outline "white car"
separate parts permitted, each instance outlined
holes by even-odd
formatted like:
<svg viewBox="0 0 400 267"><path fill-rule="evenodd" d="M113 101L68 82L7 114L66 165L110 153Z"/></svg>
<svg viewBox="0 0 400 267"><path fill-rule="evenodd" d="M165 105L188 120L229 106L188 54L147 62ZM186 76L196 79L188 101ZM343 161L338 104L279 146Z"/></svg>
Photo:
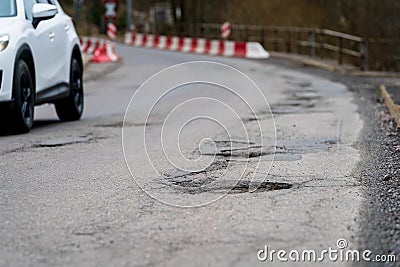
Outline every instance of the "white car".
<svg viewBox="0 0 400 267"><path fill-rule="evenodd" d="M9 127L18 133L27 133L33 125L34 111L34 106L46 103L54 103L57 114L61 121L79 120L83 111L83 67L79 39L77 35L71 18L65 14L57 0L0 0L0 116L3 123L0 128Z"/></svg>

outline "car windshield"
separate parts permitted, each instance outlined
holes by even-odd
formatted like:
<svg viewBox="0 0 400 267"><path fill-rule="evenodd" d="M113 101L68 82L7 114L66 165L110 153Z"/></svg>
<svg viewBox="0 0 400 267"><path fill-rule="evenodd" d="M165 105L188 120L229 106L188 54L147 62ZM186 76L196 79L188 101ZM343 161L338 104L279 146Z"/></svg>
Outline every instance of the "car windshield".
<svg viewBox="0 0 400 267"><path fill-rule="evenodd" d="M16 16L16 7L15 0L0 0L0 17L9 17Z"/></svg>

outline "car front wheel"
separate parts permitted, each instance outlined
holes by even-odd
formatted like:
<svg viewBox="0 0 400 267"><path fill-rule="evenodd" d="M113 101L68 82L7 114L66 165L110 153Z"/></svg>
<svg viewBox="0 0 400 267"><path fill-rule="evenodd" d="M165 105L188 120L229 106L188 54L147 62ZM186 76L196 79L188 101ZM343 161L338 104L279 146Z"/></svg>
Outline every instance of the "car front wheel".
<svg viewBox="0 0 400 267"><path fill-rule="evenodd" d="M13 93L15 104L13 109L10 123L13 127L14 130L18 133L27 133L32 128L34 115L34 87L33 82L30 71L28 66L24 60L20 59L17 63L15 68L13 82Z"/></svg>
<svg viewBox="0 0 400 267"><path fill-rule="evenodd" d="M73 58L71 61L70 72L70 93L68 97L60 100L55 103L56 112L58 116L61 121L72 121L79 120L82 116L84 104L83 87L83 72L77 59Z"/></svg>

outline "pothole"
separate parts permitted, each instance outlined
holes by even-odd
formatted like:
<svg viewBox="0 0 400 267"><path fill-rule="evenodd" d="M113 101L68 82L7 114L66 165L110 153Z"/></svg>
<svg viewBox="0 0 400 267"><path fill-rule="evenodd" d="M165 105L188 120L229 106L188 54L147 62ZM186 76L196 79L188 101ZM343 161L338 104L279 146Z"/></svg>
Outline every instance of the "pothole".
<svg viewBox="0 0 400 267"><path fill-rule="evenodd" d="M292 81L288 80L290 81L286 81L287 84L296 86L297 87L305 88L307 87L311 87L312 84L310 82L302 81L296 81L290 80Z"/></svg>
<svg viewBox="0 0 400 267"><path fill-rule="evenodd" d="M163 175L166 184L180 187L185 188L198 188L210 184L219 178L224 170L226 169L229 164L227 161L222 160L218 161L215 161L209 166L203 170L199 171L193 172L182 170L175 170L170 172Z"/></svg>
<svg viewBox="0 0 400 267"><path fill-rule="evenodd" d="M318 94L314 91L301 91L293 93L293 98L294 98L301 101L306 101L317 100L322 98L322 96Z"/></svg>
<svg viewBox="0 0 400 267"><path fill-rule="evenodd" d="M290 96L286 99L279 102L271 106L272 113L275 115L293 114L302 113L313 113L328 112L330 111L323 107L326 106L324 102L322 102L322 96L318 94L315 90L298 90L294 92L290 90L291 91L285 92Z"/></svg>
<svg viewBox="0 0 400 267"><path fill-rule="evenodd" d="M277 106L286 106L299 107L308 108L315 107L316 103L311 101L310 102L306 101L290 100L285 100L277 103Z"/></svg>
<svg viewBox="0 0 400 267"><path fill-rule="evenodd" d="M132 127L148 127L153 126L162 125L162 122L156 122L138 123L129 123L125 122L125 124L121 121L117 122L101 124L98 124L93 127L108 128L113 128Z"/></svg>
<svg viewBox="0 0 400 267"><path fill-rule="evenodd" d="M216 156L228 158L248 158L250 159L274 154L274 148L272 147L251 146L239 147L218 147L217 145L217 151L213 151L212 148L208 149L207 148L203 148L201 152L202 155L211 156Z"/></svg>
<svg viewBox="0 0 400 267"><path fill-rule="evenodd" d="M246 144L253 145L256 143L249 141L241 140L237 140L231 139L233 140L215 140L214 143L218 146L230 146L234 144Z"/></svg>
<svg viewBox="0 0 400 267"><path fill-rule="evenodd" d="M263 160L264 161L270 161L274 159L276 161L294 161L299 160L303 157L300 155L322 150L329 150L335 148L341 141L334 139L322 139L290 140L277 140L277 144L276 147L266 147L258 146L253 143L250 145L246 145L246 142L238 142L234 147L231 141L221 141L215 142L216 147L206 142L204 147L201 148L200 155L223 157L227 162L234 161L242 162ZM196 154L200 151L196 150Z"/></svg>
<svg viewBox="0 0 400 267"><path fill-rule="evenodd" d="M111 228L108 226L104 226L92 224L87 224L89 225L84 225L80 226L73 231L74 236L75 235L82 236L91 236L99 233L103 233L109 230Z"/></svg>
<svg viewBox="0 0 400 267"><path fill-rule="evenodd" d="M276 153L284 153L288 152L293 153L304 154L316 151L329 150L334 148L341 142L335 138L329 139L321 138L319 139L315 139L293 140L278 140L277 143Z"/></svg>
<svg viewBox="0 0 400 267"><path fill-rule="evenodd" d="M291 189L293 186L293 184L280 182L274 182L266 181L259 184L252 184L251 182L247 181L240 181L239 183L230 190L228 194L234 194L249 193L251 188L257 188L256 190L251 193L257 193L269 191L284 190Z"/></svg>
<svg viewBox="0 0 400 267"><path fill-rule="evenodd" d="M179 183L174 185L173 189L181 193L197 194L204 193L214 193L219 194L224 193L231 194L254 193L259 193L272 191L283 190L287 190L293 188L294 184L283 182L279 182L265 181L260 183L256 183L248 181L235 181L227 180L225 181L213 181L210 183L204 184L188 182Z"/></svg>
<svg viewBox="0 0 400 267"><path fill-rule="evenodd" d="M25 146L20 147L14 148L0 152L0 156L5 156L3 155L14 153L24 152L29 148Z"/></svg>
<svg viewBox="0 0 400 267"><path fill-rule="evenodd" d="M87 134L89 135L71 136L63 137L50 139L42 141L34 145L33 147L57 147L75 144L84 143L88 143L94 139L93 135L91 134Z"/></svg>
<svg viewBox="0 0 400 267"><path fill-rule="evenodd" d="M123 126L123 122L113 122L115 123L103 124L98 124L93 127L108 128L122 128Z"/></svg>

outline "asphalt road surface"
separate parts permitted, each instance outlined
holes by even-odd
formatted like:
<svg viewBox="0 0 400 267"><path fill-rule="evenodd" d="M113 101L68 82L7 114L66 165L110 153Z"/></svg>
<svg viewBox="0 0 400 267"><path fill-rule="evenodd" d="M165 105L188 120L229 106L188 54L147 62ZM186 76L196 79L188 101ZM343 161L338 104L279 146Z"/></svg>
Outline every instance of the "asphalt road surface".
<svg viewBox="0 0 400 267"><path fill-rule="evenodd" d="M352 92L344 85L317 74L308 73L267 61L221 58L119 46L117 50L124 60L119 66L90 65L87 71L85 111L82 121L59 124L52 106L37 107L35 128L27 135L0 137L0 266L274 266L284 264L278 260L261 262L256 254L267 246L271 250L311 250L338 249L337 241L344 238L348 248L355 249L360 242L363 200L363 186L354 173L361 160L360 147L355 145L363 126ZM141 86L151 76L173 65L192 61L201 61L192 65L184 64L157 75ZM350 266L352 262L330 261L327 257L325 265ZM231 91L215 84L227 83ZM310 266L310 262L299 262L296 266ZM242 74L256 82L258 88ZM210 78L210 83L198 82ZM179 84L173 91L165 91Z"/></svg>

